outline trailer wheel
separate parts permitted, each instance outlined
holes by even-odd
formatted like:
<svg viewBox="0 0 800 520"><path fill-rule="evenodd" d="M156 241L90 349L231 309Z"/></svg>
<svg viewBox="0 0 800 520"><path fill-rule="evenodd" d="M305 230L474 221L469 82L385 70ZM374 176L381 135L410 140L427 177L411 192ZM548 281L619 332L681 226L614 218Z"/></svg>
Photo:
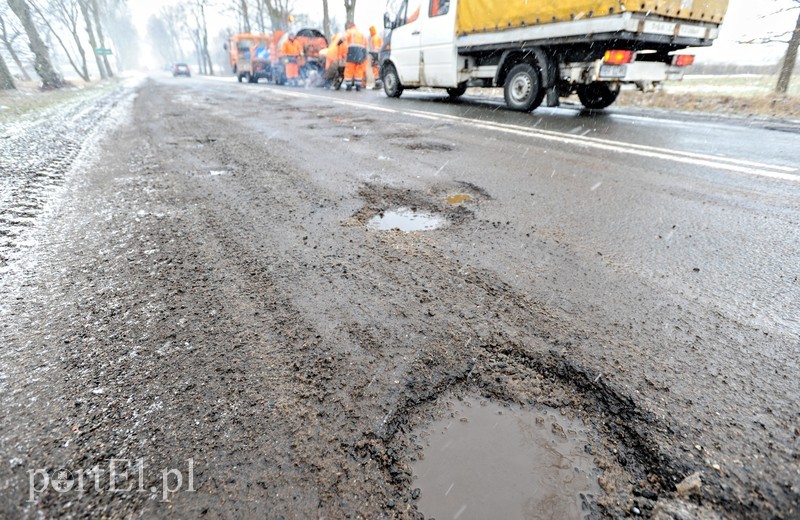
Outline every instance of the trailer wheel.
<svg viewBox="0 0 800 520"><path fill-rule="evenodd" d="M533 110L541 104L545 93L541 86L541 82L539 72L535 67L527 63L522 63L513 67L509 72L505 81L504 94L506 103L509 108L517 111L528 112Z"/></svg>
<svg viewBox="0 0 800 520"><path fill-rule="evenodd" d="M586 108L594 110L604 109L612 104L617 98L620 91L618 86L613 89L608 83L598 82L594 82L587 85L580 85L577 89L577 94L581 102Z"/></svg>
<svg viewBox="0 0 800 520"><path fill-rule="evenodd" d="M383 82L386 95L391 98L397 98L402 95L403 89L399 76L393 64L390 63L385 66L383 73Z"/></svg>
<svg viewBox="0 0 800 520"><path fill-rule="evenodd" d="M456 99L464 95L467 89L466 83L462 83L457 87L451 88L447 88L446 91L448 95L451 99Z"/></svg>

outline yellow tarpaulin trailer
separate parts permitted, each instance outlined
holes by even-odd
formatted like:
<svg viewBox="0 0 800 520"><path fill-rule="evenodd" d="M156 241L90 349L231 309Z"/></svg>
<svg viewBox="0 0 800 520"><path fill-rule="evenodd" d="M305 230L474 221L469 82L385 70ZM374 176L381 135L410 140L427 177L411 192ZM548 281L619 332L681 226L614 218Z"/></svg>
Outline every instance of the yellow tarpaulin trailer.
<svg viewBox="0 0 800 520"><path fill-rule="evenodd" d="M458 6L456 28L458 34L470 34L519 28L557 22L595 18L631 12L699 22L706 22L719 25L722 21L728 8L728 0L553 0L549 1L533 0L460 0Z"/></svg>

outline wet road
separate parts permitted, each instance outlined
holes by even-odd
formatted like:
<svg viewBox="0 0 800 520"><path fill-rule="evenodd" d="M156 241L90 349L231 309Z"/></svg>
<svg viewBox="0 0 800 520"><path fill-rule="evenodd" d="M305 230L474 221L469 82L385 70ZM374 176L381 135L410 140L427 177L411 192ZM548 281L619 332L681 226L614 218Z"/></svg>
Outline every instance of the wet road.
<svg viewBox="0 0 800 520"><path fill-rule="evenodd" d="M305 516L416 516L420 494L412 468L426 448L418 433L448 414L448 402L476 396L533 410L545 406L585 425L600 491L582 501L589 516L717 512L738 516L790 518L798 514L800 437L800 280L800 171L797 159L800 131L793 124L672 115L617 108L599 115L568 107L518 114L500 109L498 100L468 96L453 103L436 94L408 92L398 101L374 92L349 93L236 84L233 80L155 77L143 82L119 109L127 114L100 142L95 159L71 168L51 210L43 212L26 255L38 259L21 274L6 272L3 289L17 298L5 306L0 373L2 425L0 484L6 513L110 511L153 515L218 513ZM173 493L163 502L158 474L145 478L150 492L102 493L103 484L79 496L48 489L29 502L31 469L64 467L75 473L115 458L144 460L155 469L194 465L194 491ZM369 229L369 220L404 207L439 218L441 228L415 233ZM702 487L678 494L676 484L699 471Z"/></svg>

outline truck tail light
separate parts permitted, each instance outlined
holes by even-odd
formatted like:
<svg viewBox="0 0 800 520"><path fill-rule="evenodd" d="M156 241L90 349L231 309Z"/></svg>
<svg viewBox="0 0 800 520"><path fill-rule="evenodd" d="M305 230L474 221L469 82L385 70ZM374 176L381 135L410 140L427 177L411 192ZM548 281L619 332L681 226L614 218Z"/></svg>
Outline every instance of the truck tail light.
<svg viewBox="0 0 800 520"><path fill-rule="evenodd" d="M673 65L679 67L685 67L693 65L695 59L695 55L682 54L684 55L678 55L674 56L673 61Z"/></svg>
<svg viewBox="0 0 800 520"><path fill-rule="evenodd" d="M634 56L634 52L629 50L610 50L605 53L603 61L607 64L616 65L620 65L627 64L632 62Z"/></svg>

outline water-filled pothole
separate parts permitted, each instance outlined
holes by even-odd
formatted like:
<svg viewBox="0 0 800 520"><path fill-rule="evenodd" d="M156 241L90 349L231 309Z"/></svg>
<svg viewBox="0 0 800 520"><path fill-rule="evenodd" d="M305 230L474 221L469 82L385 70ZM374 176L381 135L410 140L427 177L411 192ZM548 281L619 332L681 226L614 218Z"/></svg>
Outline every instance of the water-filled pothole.
<svg viewBox="0 0 800 520"><path fill-rule="evenodd" d="M427 231L436 229L442 226L445 222L444 218L428 213L416 211L408 208L403 207L395 210L383 212L376 215L369 220L367 225L369 229L378 230L385 230L398 229L402 231Z"/></svg>
<svg viewBox="0 0 800 520"><path fill-rule="evenodd" d="M579 421L566 419L555 410L527 411L470 398L459 402L452 416L433 424L423 459L413 464L415 487L421 488L417 507L426 517L445 518L474 518L579 519L587 516L594 495L601 493L597 480L599 472L594 464L592 456L586 453L585 446L590 443L584 427Z"/></svg>

